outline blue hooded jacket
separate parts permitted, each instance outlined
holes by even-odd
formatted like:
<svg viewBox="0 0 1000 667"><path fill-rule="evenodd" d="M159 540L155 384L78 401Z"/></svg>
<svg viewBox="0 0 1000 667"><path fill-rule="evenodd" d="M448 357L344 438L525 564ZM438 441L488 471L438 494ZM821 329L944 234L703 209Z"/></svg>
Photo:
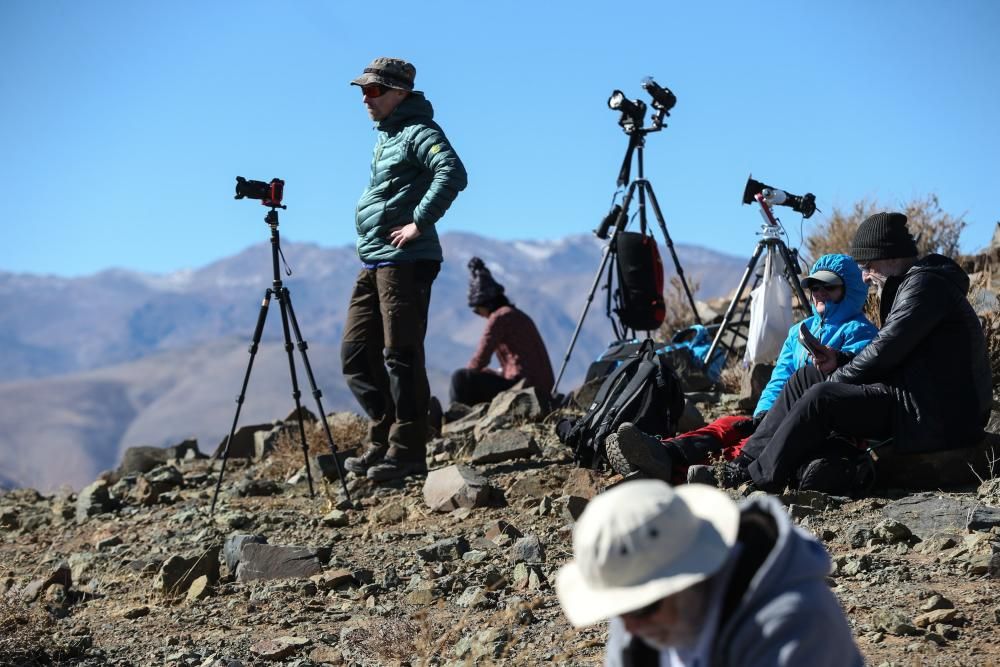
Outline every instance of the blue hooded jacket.
<svg viewBox="0 0 1000 667"><path fill-rule="evenodd" d="M844 281L845 293L843 299L838 303L827 302L824 315L816 314L815 306L811 306L813 315L805 319L809 329L824 345L855 355L869 343L878 333L877 329L862 313L869 289L863 282L860 269L850 256L842 254L830 254L820 257L814 264L811 273L821 270L833 271ZM770 409L784 385L794 372L812 361L808 353L798 340L798 329L801 323L797 323L790 328L769 380L754 411L755 415Z"/></svg>

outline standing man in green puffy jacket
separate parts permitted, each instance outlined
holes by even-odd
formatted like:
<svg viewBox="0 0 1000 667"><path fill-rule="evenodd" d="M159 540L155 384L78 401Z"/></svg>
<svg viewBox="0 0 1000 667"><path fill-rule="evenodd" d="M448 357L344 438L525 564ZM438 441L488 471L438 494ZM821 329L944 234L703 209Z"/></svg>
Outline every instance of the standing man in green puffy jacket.
<svg viewBox="0 0 1000 667"><path fill-rule="evenodd" d="M341 351L343 373L349 387L370 419L368 443L361 455L347 459L344 467L377 482L426 473L427 416L430 393L425 366L424 345L432 283L438 274L443 257L435 225L467 183L466 170L441 128L433 120L433 108L421 92L413 90L416 67L404 60L377 57L352 84L361 87L364 105L379 131L371 167L371 178L356 209L357 246L362 268L356 281L348 308Z"/></svg>

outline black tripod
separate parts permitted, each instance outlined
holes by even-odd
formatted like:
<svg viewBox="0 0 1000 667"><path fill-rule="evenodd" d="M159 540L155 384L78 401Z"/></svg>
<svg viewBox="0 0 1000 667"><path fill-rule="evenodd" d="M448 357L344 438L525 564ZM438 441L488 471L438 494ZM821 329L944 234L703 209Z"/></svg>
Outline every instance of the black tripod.
<svg viewBox="0 0 1000 667"><path fill-rule="evenodd" d="M771 258L776 252L784 266L783 275L798 297L800 306L807 315L811 314L809 303L798 277L800 270L797 253L788 249L781 237L782 230L778 221L774 215L766 195L774 190L765 190L753 196L760 206L764 221L760 231L761 238L757 243L748 263L735 294L727 309L713 341L704 358L704 364L708 364L722 340L723 336L732 323L733 314L752 275L759 258L766 251ZM727 346L727 354L734 346L738 334L735 330L732 334L732 342Z"/></svg>
<svg viewBox="0 0 1000 667"><path fill-rule="evenodd" d="M669 115L661 108L654 117L652 126L647 128L636 127L625 122L621 123L629 137L629 143L617 182L619 190L629 181L633 156L637 157L638 169L638 178L631 181L621 205L615 205L594 233L599 238L609 240L603 251L601 263L593 282L552 390L552 396L556 395L558 386L564 373L593 298L607 266L608 270L605 288L608 292L608 316L611 317L610 299L613 275L618 264L617 249L618 234L624 231L629 221L629 209L634 195L638 192L640 230L644 235L647 231L646 197L648 197L666 245L669 250L678 276L690 304L696 323L701 323L697 309L651 184L644 176L644 150L646 134L663 129L663 115ZM612 324L619 341L627 338L628 328L622 323L621 330L612 317ZM609 235L609 230L613 225L614 233Z"/></svg>
<svg viewBox="0 0 1000 667"><path fill-rule="evenodd" d="M250 356L239 396L236 400L237 406L229 436L222 457L222 465L211 503L210 516L213 514L225 469L230 447L234 437L254 361L272 296L276 297L280 307L285 349L287 354L292 388L298 422L301 446L309 485L310 497L314 497L313 477L311 473L300 399L301 394L298 384L290 332L290 325L295 338L317 407L334 462L346 499L350 504L350 497L321 400L322 393L317 387L306 351L308 346L302 337L293 309L289 289L282 284L278 261L279 255L284 259L281 252L278 228L279 222L276 208L287 208L273 202L264 202L272 208L264 217L271 230L271 247L273 278L272 286L266 290L249 349Z"/></svg>

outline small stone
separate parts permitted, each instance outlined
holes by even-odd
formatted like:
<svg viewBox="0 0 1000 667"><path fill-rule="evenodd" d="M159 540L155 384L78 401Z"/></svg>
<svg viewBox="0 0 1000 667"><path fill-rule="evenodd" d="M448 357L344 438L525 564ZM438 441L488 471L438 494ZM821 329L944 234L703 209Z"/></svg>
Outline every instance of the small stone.
<svg viewBox="0 0 1000 667"><path fill-rule="evenodd" d="M186 599L190 602L208 598L211 592L208 577L203 575L193 581L187 592Z"/></svg>
<svg viewBox="0 0 1000 667"><path fill-rule="evenodd" d="M101 539L96 542L95 546L98 551L103 551L122 544L123 540L118 535L113 536Z"/></svg>
<svg viewBox="0 0 1000 667"><path fill-rule="evenodd" d="M914 626L921 628L926 628L934 624L962 625L965 623L965 619L959 611L953 608L951 609L940 609L925 613L918 616L914 619Z"/></svg>
<svg viewBox="0 0 1000 667"><path fill-rule="evenodd" d="M405 602L415 605L426 606L431 604L435 601L436 597L433 589L419 589L410 592L404 597Z"/></svg>
<svg viewBox="0 0 1000 667"><path fill-rule="evenodd" d="M125 619L134 619L143 617L149 614L150 610L148 606L138 606L136 607L130 607L123 610L120 614L121 617Z"/></svg>
<svg viewBox="0 0 1000 667"><path fill-rule="evenodd" d="M459 598L457 602L458 606L467 608L478 609L483 609L493 606L482 587L474 586L465 590Z"/></svg>
<svg viewBox="0 0 1000 667"><path fill-rule="evenodd" d="M372 518L374 523L378 525L393 525L398 524L406 520L408 513L407 509L402 505L398 503L391 503L378 508L373 514Z"/></svg>
<svg viewBox="0 0 1000 667"><path fill-rule="evenodd" d="M946 598L938 594L932 594L920 607L921 612L928 612L943 609L949 609L954 608L954 604Z"/></svg>
<svg viewBox="0 0 1000 667"><path fill-rule="evenodd" d="M884 539L889 543L905 541L912 537L912 532L907 526L899 521L892 519L886 519L877 524L873 531L873 534Z"/></svg>
<svg viewBox="0 0 1000 667"><path fill-rule="evenodd" d="M517 540L514 544L511 550L511 558L513 562L541 563L545 561L544 550L539 538L535 535L529 535Z"/></svg>
<svg viewBox="0 0 1000 667"><path fill-rule="evenodd" d="M321 520L322 524L327 527L347 527L349 524L349 519L347 514L340 510L335 509L324 516Z"/></svg>

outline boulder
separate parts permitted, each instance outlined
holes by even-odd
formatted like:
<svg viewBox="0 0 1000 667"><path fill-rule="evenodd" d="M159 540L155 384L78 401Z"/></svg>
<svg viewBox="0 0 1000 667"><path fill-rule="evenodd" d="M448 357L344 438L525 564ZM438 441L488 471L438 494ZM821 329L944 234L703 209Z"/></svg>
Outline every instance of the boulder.
<svg viewBox="0 0 1000 667"><path fill-rule="evenodd" d="M154 588L168 595L174 595L187 592L196 579L203 576L207 577L207 586L214 586L219 582L220 568L219 558L220 546L213 546L206 550L191 556L173 555L163 562L159 572L154 580Z"/></svg>
<svg viewBox="0 0 1000 667"><path fill-rule="evenodd" d="M459 438L473 434L479 421L485 416L489 408L489 404L483 403L471 407L465 415L454 421L447 421L442 428L442 435Z"/></svg>
<svg viewBox="0 0 1000 667"><path fill-rule="evenodd" d="M423 488L424 501L435 512L448 512L461 507L481 507L487 505L493 489L484 477L469 467L461 465L454 465L428 472Z"/></svg>
<svg viewBox="0 0 1000 667"><path fill-rule="evenodd" d="M267 539L263 535L251 534L236 534L227 538L224 544L223 550L224 560L230 573L234 573L241 558L243 546L249 543L267 544Z"/></svg>
<svg viewBox="0 0 1000 667"><path fill-rule="evenodd" d="M132 474L139 474L148 472L165 463L169 457L167 449L149 446L134 446L126 449L116 473L119 478Z"/></svg>
<svg viewBox="0 0 1000 667"><path fill-rule="evenodd" d="M767 384L774 369L774 365L770 364L757 363L752 366L749 372L744 375L741 381L741 389L739 397L739 407L746 412L751 412L755 409L764 388Z"/></svg>
<svg viewBox="0 0 1000 667"><path fill-rule="evenodd" d="M993 448L1000 452L993 438L988 437L979 445L972 447L913 454L899 453L890 445L877 450L876 473L876 483L879 487L912 490L923 490L978 485L981 479L991 478L991 456Z"/></svg>
<svg viewBox="0 0 1000 667"><path fill-rule="evenodd" d="M83 489L77 499L75 508L76 521L81 522L92 516L111 511L115 508L116 504L111 498L108 489L108 482L104 480L97 480Z"/></svg>
<svg viewBox="0 0 1000 667"><path fill-rule="evenodd" d="M884 515L905 525L911 533L926 541L931 538L941 536L963 536L970 530L988 531L994 526L1000 525L1000 508L981 506L976 498L943 496L933 492L923 492L911 495L892 502L881 509Z"/></svg>
<svg viewBox="0 0 1000 667"><path fill-rule="evenodd" d="M204 453L200 452L197 439L195 438L189 438L175 445L170 446L166 448L167 460L188 460L209 458Z"/></svg>
<svg viewBox="0 0 1000 667"><path fill-rule="evenodd" d="M481 440L485 434L493 431L507 429L522 423L538 421L545 417L548 412L548 397L544 395L535 387L512 389L500 393L492 400L486 413L476 424L474 428L474 434L477 441Z"/></svg>
<svg viewBox="0 0 1000 667"><path fill-rule="evenodd" d="M322 563L329 558L329 550L320 548L272 545L250 542L243 545L239 564L236 570L237 581L266 580L286 578L306 579L323 571Z"/></svg>
<svg viewBox="0 0 1000 667"><path fill-rule="evenodd" d="M224 454L229 458L242 458L251 459L256 455L255 434L259 432L269 432L275 427L272 423L251 425L241 427L235 432L232 445L228 449L228 455L226 451L229 435L225 436L212 454L212 459L221 459Z"/></svg>
<svg viewBox="0 0 1000 667"><path fill-rule="evenodd" d="M542 453L532 434L516 430L505 430L488 434L482 440L477 443L472 455L472 464L494 463L521 458L527 458L533 455Z"/></svg>

